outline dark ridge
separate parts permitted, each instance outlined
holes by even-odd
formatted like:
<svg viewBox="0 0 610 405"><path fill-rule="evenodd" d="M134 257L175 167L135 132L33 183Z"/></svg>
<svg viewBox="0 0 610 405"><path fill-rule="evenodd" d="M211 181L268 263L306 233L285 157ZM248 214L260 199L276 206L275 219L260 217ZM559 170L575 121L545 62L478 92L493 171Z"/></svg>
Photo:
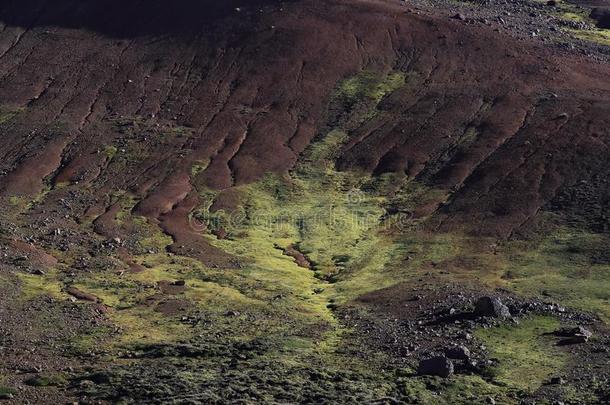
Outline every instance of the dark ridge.
<svg viewBox="0 0 610 405"><path fill-rule="evenodd" d="M132 1L112 0L103 1L97 0L7 0L0 3L0 21L7 25L31 28L38 26L58 26L66 28L92 30L109 36L124 38L151 35L174 34L183 34L203 32L205 27L225 18L233 16L243 21L263 15L268 7L278 7L282 2L275 0L178 0L174 1L160 0L136 0Z"/></svg>

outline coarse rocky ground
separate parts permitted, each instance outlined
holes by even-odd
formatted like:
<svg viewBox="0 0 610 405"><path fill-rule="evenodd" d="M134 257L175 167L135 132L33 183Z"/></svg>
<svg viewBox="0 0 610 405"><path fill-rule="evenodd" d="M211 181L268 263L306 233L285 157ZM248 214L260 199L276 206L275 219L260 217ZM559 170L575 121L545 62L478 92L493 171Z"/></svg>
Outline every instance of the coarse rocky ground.
<svg viewBox="0 0 610 405"><path fill-rule="evenodd" d="M163 1L25 0L0 3L0 402L20 404L191 403L486 403L601 404L610 402L610 130L610 31L602 26L607 2L484 1L298 0Z"/></svg>

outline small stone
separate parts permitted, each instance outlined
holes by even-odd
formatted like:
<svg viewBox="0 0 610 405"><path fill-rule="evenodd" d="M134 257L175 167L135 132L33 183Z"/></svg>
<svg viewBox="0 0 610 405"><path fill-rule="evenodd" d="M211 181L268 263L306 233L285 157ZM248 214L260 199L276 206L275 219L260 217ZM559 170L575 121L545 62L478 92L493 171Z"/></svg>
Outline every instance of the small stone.
<svg viewBox="0 0 610 405"><path fill-rule="evenodd" d="M559 377L555 377L551 378L550 383L550 384L557 385L561 385L565 384L565 380L562 377L558 376Z"/></svg>
<svg viewBox="0 0 610 405"><path fill-rule="evenodd" d="M455 19L463 21L467 18L461 13L457 13L459 14L455 14L452 18L453 19Z"/></svg>
<svg viewBox="0 0 610 405"><path fill-rule="evenodd" d="M469 349L462 345L458 345L460 346L454 346L450 347L445 350L445 353L448 358L455 359L465 360L469 359L471 354Z"/></svg>

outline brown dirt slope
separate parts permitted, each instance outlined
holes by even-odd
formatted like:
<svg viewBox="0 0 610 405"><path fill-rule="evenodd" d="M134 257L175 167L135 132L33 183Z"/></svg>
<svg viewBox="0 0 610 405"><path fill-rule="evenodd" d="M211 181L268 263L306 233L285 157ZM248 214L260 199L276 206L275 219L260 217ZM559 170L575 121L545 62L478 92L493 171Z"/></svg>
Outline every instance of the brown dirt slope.
<svg viewBox="0 0 610 405"><path fill-rule="evenodd" d="M256 180L268 171L285 172L326 124L328 98L339 80L363 70L405 72L408 84L381 103L381 113L354 130L339 161L342 169L359 168L376 174L401 170L452 196L427 208L438 212L438 226L446 230L458 227L505 237L524 224L560 193L589 179L609 161L610 71L608 65L595 65L582 57L557 54L549 49L512 40L485 26L468 25L459 20L411 13L400 1L189 1L118 2L29 0L4 2L0 7L0 102L1 106L0 193L5 196L34 195L66 183L95 192L101 215L112 207L106 196L119 189L133 193L138 201L135 212L158 220L184 250L189 250L190 235L186 215L196 203L195 187L227 188ZM109 155L125 156L122 171L108 170ZM230 260L210 247L202 258Z"/></svg>

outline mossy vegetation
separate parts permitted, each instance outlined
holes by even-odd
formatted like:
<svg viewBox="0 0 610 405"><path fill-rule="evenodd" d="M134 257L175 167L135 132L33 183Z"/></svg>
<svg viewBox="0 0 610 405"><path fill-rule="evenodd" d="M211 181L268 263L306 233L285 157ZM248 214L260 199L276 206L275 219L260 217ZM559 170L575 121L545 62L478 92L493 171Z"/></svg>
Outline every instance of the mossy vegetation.
<svg viewBox="0 0 610 405"><path fill-rule="evenodd" d="M209 165L210 161L197 161L191 168L191 177L195 177L201 173L206 170Z"/></svg>
<svg viewBox="0 0 610 405"><path fill-rule="evenodd" d="M62 386L67 384L67 380L61 375L42 375L38 376L35 376L25 381L26 384L31 386L38 387Z"/></svg>
<svg viewBox="0 0 610 405"><path fill-rule="evenodd" d="M228 227L230 238L219 240L211 239L211 243L233 254L254 260L246 270L255 278L291 291L296 297L295 304L324 319L330 319L326 306L330 300L354 298L363 291L382 287L391 283L392 277L382 271L393 258L397 247L379 232L384 211L381 205L383 197L375 193L363 191L362 185L371 180L352 173L335 171L334 158L346 135L340 131L333 131L305 152L303 159L287 177L271 175L262 181L239 189L244 204L235 212L210 212L205 207L194 216L210 224L211 229L219 226ZM279 248L295 246L311 261L311 271L299 266ZM314 290L325 290L321 294Z"/></svg>
<svg viewBox="0 0 610 405"><path fill-rule="evenodd" d="M13 398L17 393L17 390L14 389L6 386L0 385L0 400L9 399Z"/></svg>
<svg viewBox="0 0 610 405"><path fill-rule="evenodd" d="M342 98L349 103L354 103L366 98L373 100L378 103L387 95L405 85L405 75L401 72L392 72L386 75L379 75L379 73L371 71L364 71L341 82L335 97Z"/></svg>
<svg viewBox="0 0 610 405"><path fill-rule="evenodd" d="M388 72L384 74L372 71L363 71L340 82L331 100L331 105L339 115L351 122L350 127L354 127L363 122L374 117L380 113L378 107L385 97L405 86L408 80L406 75L402 72L398 71ZM332 129L349 129L340 125Z"/></svg>
<svg viewBox="0 0 610 405"><path fill-rule="evenodd" d="M63 291L63 284L59 281L58 272L55 270L51 270L42 275L38 275L23 273L17 273L20 281L20 286L21 298L25 300L29 300L37 297L41 295L46 295L57 298L65 298L67 297Z"/></svg>
<svg viewBox="0 0 610 405"><path fill-rule="evenodd" d="M606 29L595 28L596 23L589 15L589 9L577 7L570 3L561 1L558 5L556 14L560 19L568 22L585 23L592 28L584 29L566 28L566 31L570 33L575 37L579 39L604 45L610 45L610 30Z"/></svg>
<svg viewBox="0 0 610 405"><path fill-rule="evenodd" d="M193 213L193 219L206 225L205 239L211 244L234 256L239 265L232 269L207 266L195 259L170 253L167 247L174 242L154 221L132 214L138 198L122 190L111 195L110 203L120 205L113 224L128 238L117 244L99 236L96 255L112 259L113 266L87 266L85 271L66 272L79 255L87 255L88 251L66 252L59 269L40 275L20 274L23 298L30 299L43 294L63 299L72 299L63 292L68 285L96 297L99 303L77 302L78 306L103 306L108 324L97 325L67 342L68 349L80 354L100 351L134 398L156 395L162 399L179 390L209 388L195 400L224 401L248 397L264 402L331 401L372 402L381 398L404 398L407 403L482 403L487 395L502 403L511 403L515 392L533 390L566 360L540 336L557 325L556 319L539 317L524 320L521 324L476 332L499 362L492 381L473 375L460 375L448 380L412 376L412 370L402 374L388 366L387 355L350 338L350 332L336 316L335 308L370 292L433 273L441 280L509 288L522 295L550 295L576 307L591 308L610 317L608 292L599 286L608 285L609 264L600 250L608 241L600 236L560 228L536 245L515 241L505 243L453 233L433 234L424 231L425 216L416 218L417 208L430 202L440 203L449 197L447 190L433 189L404 175L388 174L374 178L357 172L336 170L335 161L349 136L347 128L337 128L319 136L289 173L269 175L254 184L238 186L232 190L240 196L238 206L228 211L211 209L219 192L200 187L201 206ZM365 71L340 83L333 100L350 108L360 103L366 107L356 111L355 122L379 113L377 106L383 99L406 84L403 73L377 74ZM130 146L107 146L103 152L117 171L132 158ZM130 137L147 128L146 122L128 120L115 123L118 130ZM194 178L205 170L208 162L196 162L190 172ZM307 267L286 252L289 248L302 255ZM464 143L477 136L475 131L467 131ZM81 231L90 232L93 224L86 222ZM134 271L126 264L130 261L142 267ZM117 395L97 392L91 395Z"/></svg>
<svg viewBox="0 0 610 405"><path fill-rule="evenodd" d="M610 294L605 287L610 283L610 260L605 248L610 242L607 236L580 229L555 226L537 240L515 240L500 242L492 238L472 237L458 233L433 234L415 229L399 238L410 260L401 264L411 276L431 272L441 279L475 285L482 284L492 288L505 288L525 297L541 297L583 310L594 312L606 321L610 319Z"/></svg>
<svg viewBox="0 0 610 405"><path fill-rule="evenodd" d="M103 152L109 161L112 160L117 153L118 151L117 147L113 145L109 145L104 148Z"/></svg>
<svg viewBox="0 0 610 405"><path fill-rule="evenodd" d="M509 386L530 392L538 388L553 375L560 374L567 360L567 355L559 350L554 344L553 338L544 335L549 334L559 328L559 322L555 318L538 316L521 320L519 325L502 326L486 329L478 329L475 334L480 339L490 348L492 356L497 359L497 363L490 370L493 380Z"/></svg>
<svg viewBox="0 0 610 405"><path fill-rule="evenodd" d="M588 41L598 43L604 45L610 46L610 29L594 29L592 30L571 30L572 34L578 38Z"/></svg>
<svg viewBox="0 0 610 405"><path fill-rule="evenodd" d="M9 122L19 114L25 110L21 108L13 108L6 106L0 106L0 125L2 125Z"/></svg>
<svg viewBox="0 0 610 405"><path fill-rule="evenodd" d="M516 393L512 389L491 383L480 377L475 375L458 375L450 379L444 379L437 377L416 377L400 378L398 381L398 387L400 391L405 397L406 403L413 404L440 404L444 405L463 404L489 404L491 398L497 403L506 404L519 403L516 399Z"/></svg>
<svg viewBox="0 0 610 405"><path fill-rule="evenodd" d="M606 288L610 282L610 257L607 252L610 241L607 236L573 228L559 227L532 247L531 241L516 241L507 243L502 249L506 260L502 265L504 282L519 294L546 296L579 309L595 312L606 320L610 320L610 291Z"/></svg>

